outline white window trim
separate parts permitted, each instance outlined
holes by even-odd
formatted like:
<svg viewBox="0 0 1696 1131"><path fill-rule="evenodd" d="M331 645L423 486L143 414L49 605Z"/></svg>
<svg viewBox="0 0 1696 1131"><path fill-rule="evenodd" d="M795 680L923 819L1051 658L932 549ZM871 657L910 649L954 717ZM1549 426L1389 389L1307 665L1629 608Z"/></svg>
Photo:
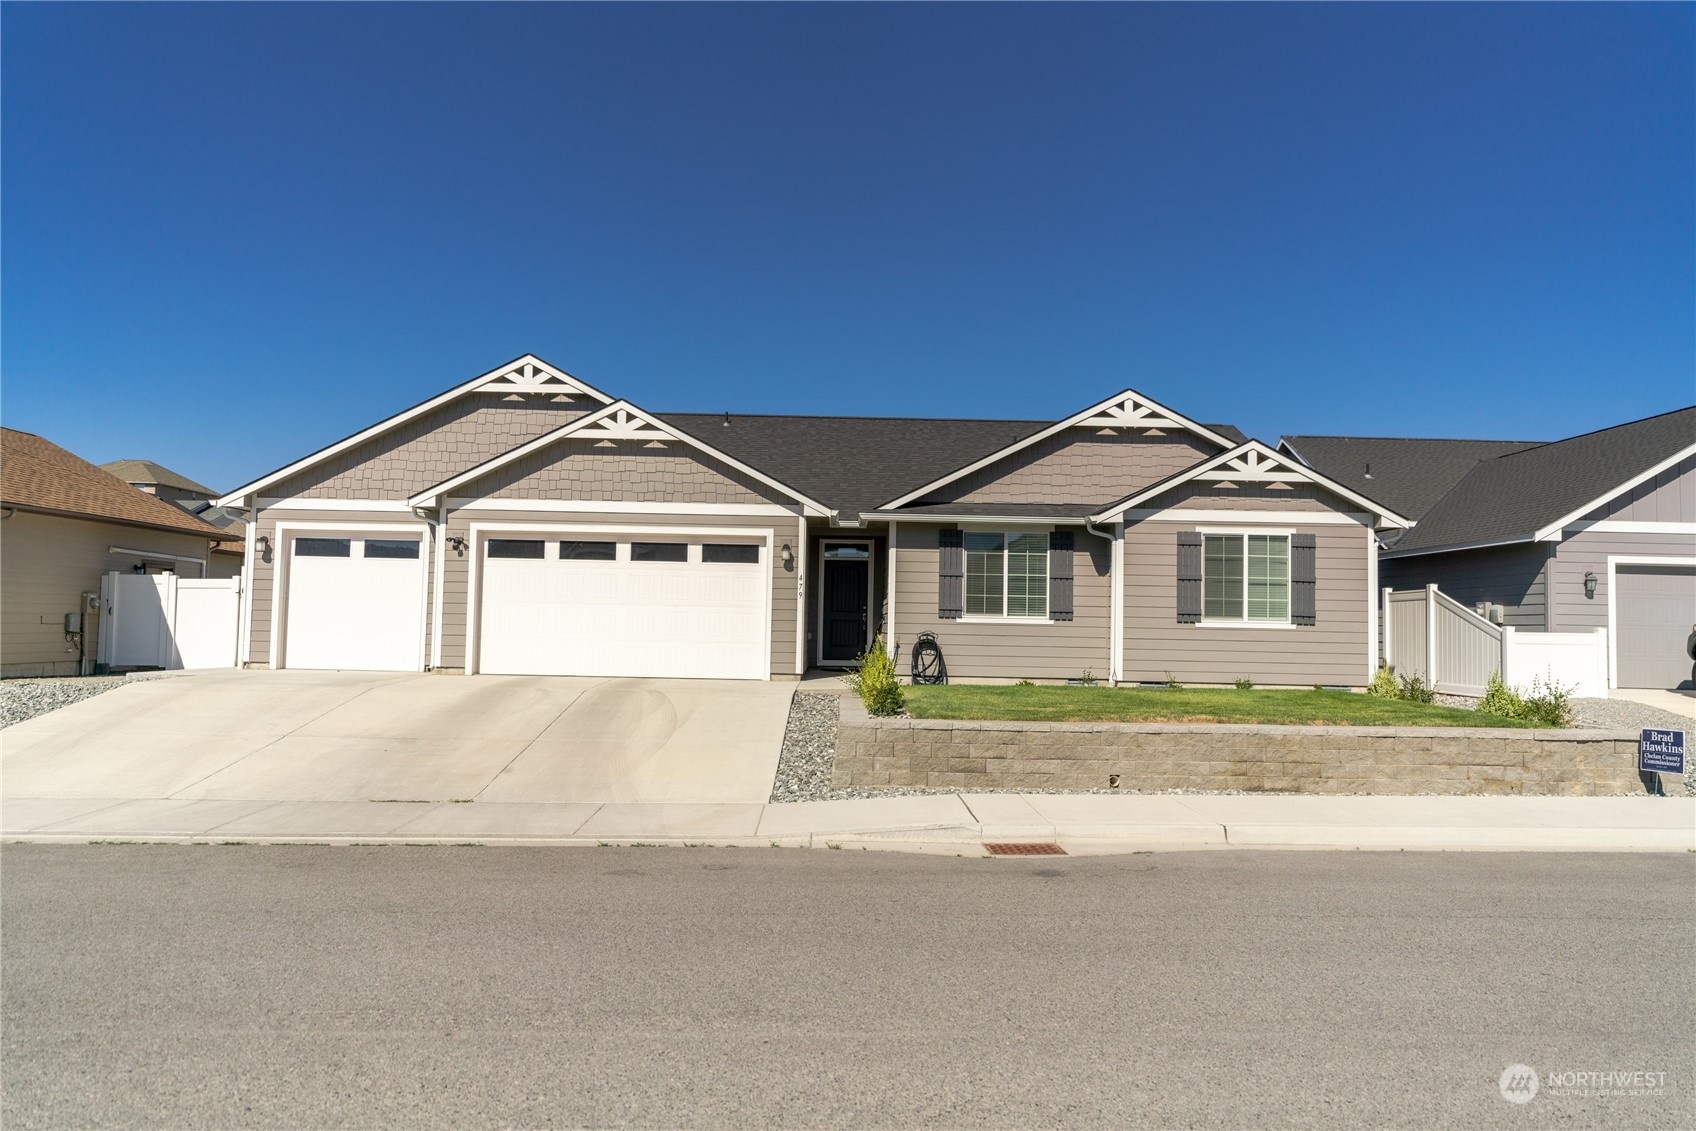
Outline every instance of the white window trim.
<svg viewBox="0 0 1696 1131"><path fill-rule="evenodd" d="M875 639L873 596L875 592L875 545L872 539L855 537L839 538L820 535L818 540L820 583L815 597L817 633L815 655L816 665L821 668L844 669L853 667L852 660L826 660L823 656L823 600L827 587L822 581L830 560L825 557L825 545L845 544L863 546L867 552L868 572L866 637L862 651L868 651Z"/></svg>
<svg viewBox="0 0 1696 1131"><path fill-rule="evenodd" d="M1250 628L1268 628L1279 629L1300 627L1293 623L1289 606L1293 582L1290 576L1294 553L1288 543L1286 548L1286 615L1284 620L1252 620L1247 617L1248 599L1248 578L1246 536L1283 537L1289 542L1297 531L1290 529L1275 529L1244 527L1235 528L1219 527L1204 527L1197 530L1204 537L1203 552L1203 615L1198 624L1203 627ZM1207 617L1206 612L1206 575L1205 536L1244 536L1243 616L1239 618Z"/></svg>
<svg viewBox="0 0 1696 1131"><path fill-rule="evenodd" d="M1048 538L1052 528L1019 527L967 528L962 525L963 534L999 534L1003 539L1002 554L1003 560L1002 577L1003 581L1002 614L969 614L965 610L970 551L962 544L962 615L958 620L969 623L1026 624L1055 623L1051 611L1051 595L1049 591L1048 556L1053 551L1045 544L1043 552L1045 570L1044 613L1039 616L1017 616L1004 612L1008 607L1010 572L1007 567L1008 538L1019 535L1033 535Z"/></svg>
<svg viewBox="0 0 1696 1131"><path fill-rule="evenodd" d="M380 539L385 533L396 532L418 535L422 544L419 556L422 577L418 650L415 671L426 671L425 637L428 631L430 615L430 575L433 556L429 523L420 521L407 523L276 522L271 535L275 561L272 577L271 635L267 660L274 671L286 665L286 611L289 565L292 558L292 538L326 531L334 537L354 538L373 533Z"/></svg>
<svg viewBox="0 0 1696 1131"><path fill-rule="evenodd" d="M1609 555L1606 560L1607 598L1607 685L1610 690L1617 688L1617 617L1616 612L1617 566L1696 566L1696 556L1644 555Z"/></svg>

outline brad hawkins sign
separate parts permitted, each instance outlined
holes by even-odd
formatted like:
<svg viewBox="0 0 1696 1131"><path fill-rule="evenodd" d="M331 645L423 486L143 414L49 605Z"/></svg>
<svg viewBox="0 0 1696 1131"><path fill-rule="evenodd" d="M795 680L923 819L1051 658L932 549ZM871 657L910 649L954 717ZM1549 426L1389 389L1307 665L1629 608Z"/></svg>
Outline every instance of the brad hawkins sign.
<svg viewBox="0 0 1696 1131"><path fill-rule="evenodd" d="M1685 731L1645 728L1640 732L1639 763L1639 772L1654 772L1674 774L1683 774L1685 770Z"/></svg>

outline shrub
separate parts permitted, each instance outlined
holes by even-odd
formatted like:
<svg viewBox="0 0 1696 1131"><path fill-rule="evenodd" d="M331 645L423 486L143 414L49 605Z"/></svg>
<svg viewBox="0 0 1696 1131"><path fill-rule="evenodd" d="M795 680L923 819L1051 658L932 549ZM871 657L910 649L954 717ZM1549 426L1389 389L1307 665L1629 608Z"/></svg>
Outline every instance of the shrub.
<svg viewBox="0 0 1696 1131"><path fill-rule="evenodd" d="M1405 676L1399 677L1400 686L1398 698L1408 701L1423 704L1430 704L1434 702L1435 688L1426 685L1420 675L1409 677Z"/></svg>
<svg viewBox="0 0 1696 1131"><path fill-rule="evenodd" d="M1085 668L1079 681L1082 686L1091 687L1097 686L1098 682L1091 669Z"/></svg>
<svg viewBox="0 0 1696 1131"><path fill-rule="evenodd" d="M1528 721L1538 726L1563 729L1571 724L1573 711L1569 700L1570 690L1550 681L1546 685L1540 677L1534 677L1528 691L1523 694L1505 685L1498 672L1492 672L1487 683L1486 693L1477 706L1479 712L1509 719Z"/></svg>
<svg viewBox="0 0 1696 1131"><path fill-rule="evenodd" d="M1017 687L1035 687L1036 685L1031 679L1019 679L1013 685Z"/></svg>
<svg viewBox="0 0 1696 1131"><path fill-rule="evenodd" d="M869 714L876 716L895 716L904 708L904 696L897 674L896 664L881 635L874 642L869 650L858 657L859 670L848 674L845 678L849 686L860 698Z"/></svg>
<svg viewBox="0 0 1696 1131"><path fill-rule="evenodd" d="M1165 674L1164 686L1170 689L1181 689L1183 685L1179 682L1171 672L1167 671Z"/></svg>
<svg viewBox="0 0 1696 1131"><path fill-rule="evenodd" d="M1386 664L1380 664L1367 689L1367 694L1376 697L1388 699L1401 699L1401 692L1392 668Z"/></svg>
<svg viewBox="0 0 1696 1131"><path fill-rule="evenodd" d="M1234 680L1234 687L1238 690L1251 690L1254 686L1253 680L1245 676Z"/></svg>

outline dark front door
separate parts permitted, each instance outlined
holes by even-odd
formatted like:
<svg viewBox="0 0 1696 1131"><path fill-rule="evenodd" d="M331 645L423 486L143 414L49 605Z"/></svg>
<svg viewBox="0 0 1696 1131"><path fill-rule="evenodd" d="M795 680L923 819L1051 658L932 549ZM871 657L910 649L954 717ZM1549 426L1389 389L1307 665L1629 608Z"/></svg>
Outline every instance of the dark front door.
<svg viewBox="0 0 1696 1131"><path fill-rule="evenodd" d="M851 662L866 650L867 644L870 580L870 551L865 545L828 543L824 544L823 562L822 625L821 660L827 663Z"/></svg>

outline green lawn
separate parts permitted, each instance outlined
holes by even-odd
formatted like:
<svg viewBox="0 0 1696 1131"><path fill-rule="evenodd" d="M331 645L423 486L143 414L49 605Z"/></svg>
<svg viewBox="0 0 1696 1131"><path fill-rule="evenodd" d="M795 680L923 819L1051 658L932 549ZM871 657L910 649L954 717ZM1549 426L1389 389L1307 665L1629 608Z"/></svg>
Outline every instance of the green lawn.
<svg viewBox="0 0 1696 1131"><path fill-rule="evenodd" d="M1521 727L1530 725L1462 709L1384 699L1342 691L1131 688L1056 686L988 686L959 684L905 688L908 713L914 718L1022 721L1245 723L1297 725Z"/></svg>

